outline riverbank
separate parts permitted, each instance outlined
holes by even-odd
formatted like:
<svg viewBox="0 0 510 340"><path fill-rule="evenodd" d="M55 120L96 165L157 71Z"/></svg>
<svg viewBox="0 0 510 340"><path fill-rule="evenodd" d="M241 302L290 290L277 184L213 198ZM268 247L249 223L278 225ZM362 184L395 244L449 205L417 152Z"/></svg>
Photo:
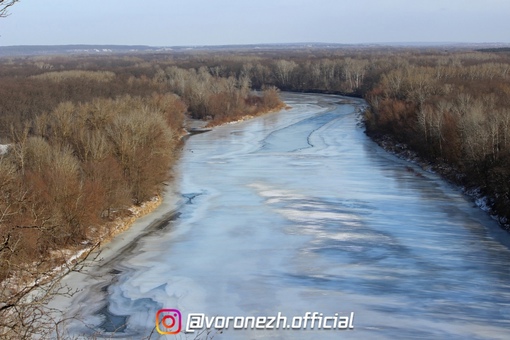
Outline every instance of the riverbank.
<svg viewBox="0 0 510 340"><path fill-rule="evenodd" d="M435 159L433 160L422 157L407 144L396 140L392 135L370 130L368 123L364 118L364 114L367 109L374 110L374 108L367 102L366 106L359 106L360 113L363 117L360 121L360 126L363 126L368 137L369 137L386 151L395 155L400 158L418 165L424 170L438 174L446 181L455 186L464 194L471 199L474 204L489 215L498 222L502 229L510 232L510 221L495 209L496 202L495 193L484 193L481 184L468 180L467 174L448 162ZM362 94L341 94L347 97L358 99L363 98ZM330 91L312 91L312 93L326 94L330 94Z"/></svg>
<svg viewBox="0 0 510 340"><path fill-rule="evenodd" d="M143 202L139 205L134 205L125 210L130 214L127 216L118 217L113 220L98 226L93 229L91 237L87 240L87 245L93 245L90 247L86 247L62 249L54 253L62 253L71 254L70 259L67 264L61 263L51 271L58 275L58 270L69 264L85 260L83 255L88 254L91 249L95 249L101 253L103 259L110 258L116 251L132 243L140 230L134 227L135 233L127 233L127 231L133 229L133 225L138 224L140 219L146 215L157 214L161 205L170 212L169 216L159 216L155 219L150 221L149 225L156 223L165 223L173 214L177 210L178 202L182 201L178 193L171 193L165 190L163 194L154 196L151 200ZM193 131L208 132L213 129L204 127L209 125L207 121L189 119L186 123L186 131L191 135L197 133ZM255 116L244 116L243 119L236 120L213 126L218 127L223 125L239 123L257 117ZM110 246L110 243L118 238L120 235L123 242ZM274 112L279 110L271 110L258 115Z"/></svg>
<svg viewBox="0 0 510 340"><path fill-rule="evenodd" d="M4 282L5 285L10 285L19 287L23 285L42 286L41 294L50 301L47 306L41 307L44 314L53 319L60 319L59 311L67 311L71 306L72 294L61 294L63 287L73 287L68 290L78 291L85 287L88 276L100 275L105 278L112 274L107 271L102 272L101 268L103 268L116 259L127 255L137 244L139 240L162 228L179 215L178 211L190 199L183 196L179 190L177 183L172 179L166 186L162 194L157 196L150 200L116 213L123 216L92 228L86 243L81 246L70 248L55 250L52 254L64 256L64 260L59 261L55 260L47 261L56 265L46 268L44 278L37 278L35 282L20 280L16 283L12 280ZM185 125L187 130L196 129L201 130L207 122L195 120L188 120ZM37 323L42 331L48 324L51 329L51 322L45 323ZM184 132L182 137L189 138L190 134ZM222 125L240 122L236 120ZM184 138L180 141L184 144ZM102 294L102 290L97 293ZM55 291L51 292L47 289Z"/></svg>
<svg viewBox="0 0 510 340"><path fill-rule="evenodd" d="M128 218L126 222L122 222L109 233L107 238L102 240L102 252L103 258L109 258L116 252L113 250L118 250L131 244L136 238L141 229L135 228L135 233L125 233L132 230L134 225L149 223L146 231L150 231L167 222L173 217L181 205L185 203L185 198L182 198L175 188L175 182L170 182L167 188L174 188L174 190L167 189L160 195L156 196L152 201L142 203L141 208L135 207L129 208L133 213L134 217ZM278 108L258 113L255 115L246 115L241 118L211 126L208 121L193 119L187 119L185 123L185 129L189 132L184 136L194 135L193 131L207 132L212 131L214 127L219 127L225 125L239 123L267 114L290 109L289 106L283 104ZM123 241L110 247L105 247L114 240L121 235ZM147 217L147 221L139 222L139 219L147 215L151 215ZM160 213L166 210L165 214ZM107 250L105 254L104 250Z"/></svg>
<svg viewBox="0 0 510 340"><path fill-rule="evenodd" d="M420 155L406 144L395 140L391 135L374 133L366 129L365 132L369 137L386 151L402 159L413 163L419 166L424 170L430 172L440 175L444 180L458 188L461 192L471 199L476 206L489 215L498 222L501 228L510 232L510 222L504 217L500 215L492 208L491 197L483 194L480 187L473 183L468 186L465 183L466 174L461 171L450 164L443 162L428 160L419 156Z"/></svg>
<svg viewBox="0 0 510 340"><path fill-rule="evenodd" d="M502 229L510 232L510 221L505 217L498 213L494 208L496 199L494 193L484 193L480 184L467 180L468 175L453 165L443 161L427 159L419 156L418 152L414 150L406 143L400 142L390 135L371 130L369 125L365 118L366 109L375 110L367 100L365 105L359 105L358 107L361 117L359 125L364 127L367 136L388 152L393 154L402 159L416 164L426 171L435 173L441 176L447 182L455 186L464 194L471 199L474 204L498 222ZM356 94L334 93L355 99L363 99L363 95L358 93ZM331 91L325 91L318 90L309 92L312 93L328 95ZM295 91L291 93L303 93Z"/></svg>

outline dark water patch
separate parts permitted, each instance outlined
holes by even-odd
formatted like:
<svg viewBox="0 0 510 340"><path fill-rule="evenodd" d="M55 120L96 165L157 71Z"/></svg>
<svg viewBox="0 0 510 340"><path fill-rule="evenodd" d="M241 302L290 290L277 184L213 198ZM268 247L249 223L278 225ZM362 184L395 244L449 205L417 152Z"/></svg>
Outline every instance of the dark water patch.
<svg viewBox="0 0 510 340"><path fill-rule="evenodd" d="M107 304L96 313L103 318L103 322L99 326L98 328L108 333L117 334L118 336L122 335L118 333L124 333L126 329L129 317L125 315L118 315L114 314L109 311L109 305Z"/></svg>
<svg viewBox="0 0 510 340"><path fill-rule="evenodd" d="M186 200L185 204L193 204L193 201L195 198L200 196L204 194L202 193L184 193L186 194L182 194L182 198L183 196Z"/></svg>

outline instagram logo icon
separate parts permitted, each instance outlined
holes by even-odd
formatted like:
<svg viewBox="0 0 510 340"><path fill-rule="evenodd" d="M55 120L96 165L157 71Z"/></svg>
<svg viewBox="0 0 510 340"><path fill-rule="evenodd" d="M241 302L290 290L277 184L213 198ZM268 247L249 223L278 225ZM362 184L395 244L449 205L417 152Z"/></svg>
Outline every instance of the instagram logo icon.
<svg viewBox="0 0 510 340"><path fill-rule="evenodd" d="M162 309L157 312L156 317L156 328L159 334L177 334L181 331L182 325L182 316L179 310L175 309Z"/></svg>

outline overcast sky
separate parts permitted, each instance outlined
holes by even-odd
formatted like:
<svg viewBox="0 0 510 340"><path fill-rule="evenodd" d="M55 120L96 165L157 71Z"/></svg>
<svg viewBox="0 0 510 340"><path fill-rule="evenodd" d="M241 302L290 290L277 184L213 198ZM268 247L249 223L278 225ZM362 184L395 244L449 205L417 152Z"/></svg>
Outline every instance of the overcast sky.
<svg viewBox="0 0 510 340"><path fill-rule="evenodd" d="M114 44L163 46L311 42L348 43L415 42L510 42L510 0L259 0L255 1L231 0L23 0L11 8L11 16L0 20L0 45Z"/></svg>

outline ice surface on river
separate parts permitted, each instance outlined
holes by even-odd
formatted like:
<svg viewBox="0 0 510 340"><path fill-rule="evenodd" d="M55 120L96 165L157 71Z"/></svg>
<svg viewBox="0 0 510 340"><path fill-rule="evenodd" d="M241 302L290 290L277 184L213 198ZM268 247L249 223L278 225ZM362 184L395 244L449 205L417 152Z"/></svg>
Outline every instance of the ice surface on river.
<svg viewBox="0 0 510 340"><path fill-rule="evenodd" d="M70 276L68 283L79 282L84 291L76 295L69 308L69 316L79 312L79 321L68 323L67 332L89 336L106 331L105 336L142 338L153 331L156 311L162 308L177 308L184 314L198 312L213 316L270 316L281 312L290 317L316 311L327 315L355 313L354 330L342 331L320 330L243 331L229 330L215 339L267 338L286 339L334 338L361 339L455 339L510 338L510 250L497 240L507 237L494 222L456 191L436 177L387 154L368 139L357 125L354 104L339 104L341 96L284 94L292 109L241 123L220 127L211 132L193 136L186 143L179 169L179 191L185 199L177 219L146 234L118 257L93 270L94 277Z"/></svg>

